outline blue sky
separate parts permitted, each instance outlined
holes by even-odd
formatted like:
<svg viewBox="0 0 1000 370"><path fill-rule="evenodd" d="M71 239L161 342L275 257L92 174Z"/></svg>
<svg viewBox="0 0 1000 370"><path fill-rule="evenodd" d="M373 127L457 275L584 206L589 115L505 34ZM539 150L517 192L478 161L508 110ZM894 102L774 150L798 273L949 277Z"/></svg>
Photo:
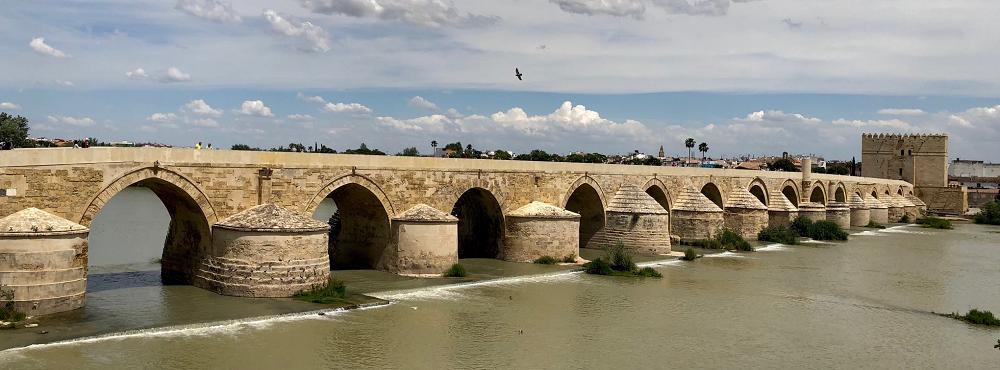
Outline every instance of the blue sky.
<svg viewBox="0 0 1000 370"><path fill-rule="evenodd" d="M993 61L1000 60L1000 26L993 19L1000 5L992 1L652 0L514 0L507 1L425 0L314 0L254 1L183 0L177 1L0 1L0 39L6 54L1 63L0 85L0 110L29 117L33 135L51 137L95 136L109 140L158 141L181 146L201 141L223 148L239 142L259 146L320 142L340 150L364 143L393 153L411 145L427 152L430 141L471 143L482 149L625 152L635 149L654 153L663 144L668 153L681 154L686 136L710 143L711 154L777 154L783 151L813 153L841 159L859 156L861 132L945 132L952 136L952 156L1000 161L1000 72ZM525 82L512 77L515 65L525 73Z"/></svg>

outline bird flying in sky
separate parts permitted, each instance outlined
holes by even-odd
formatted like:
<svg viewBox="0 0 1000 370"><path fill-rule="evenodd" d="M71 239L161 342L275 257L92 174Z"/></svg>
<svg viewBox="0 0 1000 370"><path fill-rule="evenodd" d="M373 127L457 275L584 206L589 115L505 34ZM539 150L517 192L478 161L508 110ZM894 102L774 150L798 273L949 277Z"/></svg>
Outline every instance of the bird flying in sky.
<svg viewBox="0 0 1000 370"><path fill-rule="evenodd" d="M515 75L518 79L519 80L523 80L522 78L523 74L519 72L518 68L515 68Z"/></svg>

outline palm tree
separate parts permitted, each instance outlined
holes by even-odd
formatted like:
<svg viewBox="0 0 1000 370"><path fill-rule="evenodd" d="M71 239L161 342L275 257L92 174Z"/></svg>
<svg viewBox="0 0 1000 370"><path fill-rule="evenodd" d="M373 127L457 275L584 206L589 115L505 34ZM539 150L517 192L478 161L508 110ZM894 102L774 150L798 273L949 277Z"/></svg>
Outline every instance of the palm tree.
<svg viewBox="0 0 1000 370"><path fill-rule="evenodd" d="M701 153L702 152L703 157L702 159L702 163L704 163L706 154L709 149L707 143L703 142L699 144L698 149Z"/></svg>
<svg viewBox="0 0 1000 370"><path fill-rule="evenodd" d="M436 156L436 149L438 145L438 143L436 140L432 140L431 142L432 150L432 157L435 156Z"/></svg>
<svg viewBox="0 0 1000 370"><path fill-rule="evenodd" d="M685 140L685 145L688 149L689 151L688 162L685 163L685 167L687 166L690 161L692 154L692 147L693 149L695 145L695 141L693 138L689 138Z"/></svg>

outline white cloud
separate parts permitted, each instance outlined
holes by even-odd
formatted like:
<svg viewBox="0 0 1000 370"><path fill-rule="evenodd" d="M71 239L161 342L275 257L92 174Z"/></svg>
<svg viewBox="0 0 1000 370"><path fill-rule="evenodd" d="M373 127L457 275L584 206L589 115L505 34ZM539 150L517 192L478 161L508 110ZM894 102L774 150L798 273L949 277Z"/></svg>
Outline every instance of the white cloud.
<svg viewBox="0 0 1000 370"><path fill-rule="evenodd" d="M308 96L300 92L297 94L297 98L304 101L314 103L321 104L325 104L327 103L325 99L319 96Z"/></svg>
<svg viewBox="0 0 1000 370"><path fill-rule="evenodd" d="M885 128L908 129L912 126L907 122L898 119L884 120L857 120L837 119L831 123L835 125L849 126L857 128L876 128L880 127Z"/></svg>
<svg viewBox="0 0 1000 370"><path fill-rule="evenodd" d="M436 111L440 108L434 103L420 96L415 96L409 100L408 104L410 107Z"/></svg>
<svg viewBox="0 0 1000 370"><path fill-rule="evenodd" d="M70 56L62 51L55 48L45 43L44 37L34 37L29 44L29 45L34 51L40 54L58 58L69 58Z"/></svg>
<svg viewBox="0 0 1000 370"><path fill-rule="evenodd" d="M880 109L877 113L883 115L910 116L917 116L926 114L926 112L920 109L908 108L886 108Z"/></svg>
<svg viewBox="0 0 1000 370"><path fill-rule="evenodd" d="M719 16L727 14L730 6L733 3L749 2L755 0L650 0L653 4L662 8L669 13L676 14L700 15L713 16Z"/></svg>
<svg viewBox="0 0 1000 370"><path fill-rule="evenodd" d="M643 0L550 0L550 2L558 5L563 11L576 14L592 15L606 15L622 17L629 16L638 19L642 17L646 9Z"/></svg>
<svg viewBox="0 0 1000 370"><path fill-rule="evenodd" d="M373 111L368 107L358 103L327 103L323 108L325 111L335 113L350 113L357 114L370 113Z"/></svg>
<svg viewBox="0 0 1000 370"><path fill-rule="evenodd" d="M240 109L237 112L244 115L264 117L273 117L274 115L271 111L271 109L264 104L261 100L248 101L243 102Z"/></svg>
<svg viewBox="0 0 1000 370"><path fill-rule="evenodd" d="M126 72L125 74L127 78L135 80L140 80L149 78L149 76L143 68L136 68L136 69Z"/></svg>
<svg viewBox="0 0 1000 370"><path fill-rule="evenodd" d="M188 14L217 22L228 23L239 23L242 19L232 7L231 3L217 0L178 0L175 6L176 9Z"/></svg>
<svg viewBox="0 0 1000 370"><path fill-rule="evenodd" d="M183 82L191 80L191 75L182 71L175 67L169 67L164 75L159 80L164 83Z"/></svg>
<svg viewBox="0 0 1000 370"><path fill-rule="evenodd" d="M146 120L159 123L164 123L174 121L179 117L173 113L154 113L147 117Z"/></svg>
<svg viewBox="0 0 1000 370"><path fill-rule="evenodd" d="M72 81L55 79L54 82L57 85L64 87L74 87L75 85Z"/></svg>
<svg viewBox="0 0 1000 370"><path fill-rule="evenodd" d="M306 114L293 114L285 116L287 119L295 121L310 121L314 120L314 117L310 115Z"/></svg>
<svg viewBox="0 0 1000 370"><path fill-rule="evenodd" d="M190 121L193 125L202 127L211 128L215 128L220 126L216 120L209 118L202 118L196 119Z"/></svg>
<svg viewBox="0 0 1000 370"><path fill-rule="evenodd" d="M20 110L22 107L14 103L8 102L0 102L0 109L15 110Z"/></svg>
<svg viewBox="0 0 1000 370"><path fill-rule="evenodd" d="M47 117L50 122L55 123L60 123L68 125L82 127L86 127L93 126L96 122L92 119L88 117L76 117L56 115L49 115Z"/></svg>
<svg viewBox="0 0 1000 370"><path fill-rule="evenodd" d="M1000 105L989 107L974 107L960 113L949 115L948 120L949 124L959 126L965 128L976 128L996 130L1000 128Z"/></svg>
<svg viewBox="0 0 1000 370"><path fill-rule="evenodd" d="M199 115L204 116L215 117L219 117L224 113L220 110L213 108L202 99L196 99L198 100L193 100L186 104L185 103L184 109L189 112Z"/></svg>
<svg viewBox="0 0 1000 370"><path fill-rule="evenodd" d="M305 50L316 52L326 52L330 50L330 41L326 32L320 27L308 21L297 22L279 14L273 10L267 8L263 15L270 24L273 30L290 37L299 37L307 41L310 47Z"/></svg>
<svg viewBox="0 0 1000 370"><path fill-rule="evenodd" d="M495 17L470 14L461 14L451 1L437 0L300 0L302 6L316 13L327 14L336 14L359 18L375 18L383 20L400 21L427 27L466 26L489 25L497 22L499 18Z"/></svg>
<svg viewBox="0 0 1000 370"><path fill-rule="evenodd" d="M791 114L778 110L763 110L750 113L743 119L733 119L737 121L750 122L764 122L787 123L796 123L812 125L822 122L820 118L808 117L801 114Z"/></svg>

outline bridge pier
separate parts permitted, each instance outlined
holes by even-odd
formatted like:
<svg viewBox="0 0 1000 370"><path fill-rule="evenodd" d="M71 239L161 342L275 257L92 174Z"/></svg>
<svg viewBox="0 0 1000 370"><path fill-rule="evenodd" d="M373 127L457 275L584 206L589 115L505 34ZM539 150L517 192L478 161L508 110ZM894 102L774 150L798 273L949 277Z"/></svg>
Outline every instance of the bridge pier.
<svg viewBox="0 0 1000 370"><path fill-rule="evenodd" d="M866 200L868 204L870 211L870 216L871 220L879 224L885 224L889 223L889 207L873 195Z"/></svg>
<svg viewBox="0 0 1000 370"><path fill-rule="evenodd" d="M751 240L756 240L759 232L768 226L768 208L747 190L743 188L735 188L730 195L724 213L724 223L726 228L740 234L743 238Z"/></svg>
<svg viewBox="0 0 1000 370"><path fill-rule="evenodd" d="M905 213L904 207L905 208L904 204L897 199L892 196L887 194L885 202L888 207L888 222L896 223L900 222Z"/></svg>
<svg viewBox="0 0 1000 370"><path fill-rule="evenodd" d="M530 262L543 256L548 256L561 260L567 257L578 258L580 241L579 237L580 215L549 204L535 201L506 214L506 231L500 258L507 261L522 262Z"/></svg>
<svg viewBox="0 0 1000 370"><path fill-rule="evenodd" d="M86 275L89 229L83 226L36 208L28 208L0 219L0 284L13 291L14 308L29 316L44 315L73 310L85 306Z"/></svg>
<svg viewBox="0 0 1000 370"><path fill-rule="evenodd" d="M725 225L723 210L701 193L689 187L685 187L675 202L671 224L674 233L679 236L681 240L701 240L714 238Z"/></svg>
<svg viewBox="0 0 1000 370"><path fill-rule="evenodd" d="M330 272L330 261L328 251L328 225L271 204L265 204L250 208L213 225L213 241L210 253L195 274L193 285L224 295L247 297L290 297L295 293L328 283Z"/></svg>
<svg viewBox="0 0 1000 370"><path fill-rule="evenodd" d="M819 221L825 221L827 218L827 209L823 204L811 202L806 202L799 205L799 215L806 217L810 219L814 222Z"/></svg>
<svg viewBox="0 0 1000 370"><path fill-rule="evenodd" d="M827 204L826 211L826 220L835 223L843 229L848 229L851 225L851 211L848 203L832 201Z"/></svg>
<svg viewBox="0 0 1000 370"><path fill-rule="evenodd" d="M787 228L798 215L798 208L780 191L775 190L770 192L768 208L768 225L775 227L782 226Z"/></svg>
<svg viewBox="0 0 1000 370"><path fill-rule="evenodd" d="M667 211L649 195L634 185L625 184L621 186L609 203L606 212L606 222L605 227L597 232L588 244L588 248L601 248L622 242L625 246L638 253L655 255L671 253L670 236L670 217Z"/></svg>
<svg viewBox="0 0 1000 370"><path fill-rule="evenodd" d="M383 270L405 275L440 274L453 264L458 262L458 218L425 204L419 204L394 217L392 221L390 247L380 263Z"/></svg>
<svg viewBox="0 0 1000 370"><path fill-rule="evenodd" d="M868 225L871 219L871 211L868 204L856 193L853 192L849 200L850 216L850 225L854 227L863 227Z"/></svg>
<svg viewBox="0 0 1000 370"><path fill-rule="evenodd" d="M908 194L904 197L915 205L918 216L926 214L927 208L927 204L917 197L912 194Z"/></svg>

